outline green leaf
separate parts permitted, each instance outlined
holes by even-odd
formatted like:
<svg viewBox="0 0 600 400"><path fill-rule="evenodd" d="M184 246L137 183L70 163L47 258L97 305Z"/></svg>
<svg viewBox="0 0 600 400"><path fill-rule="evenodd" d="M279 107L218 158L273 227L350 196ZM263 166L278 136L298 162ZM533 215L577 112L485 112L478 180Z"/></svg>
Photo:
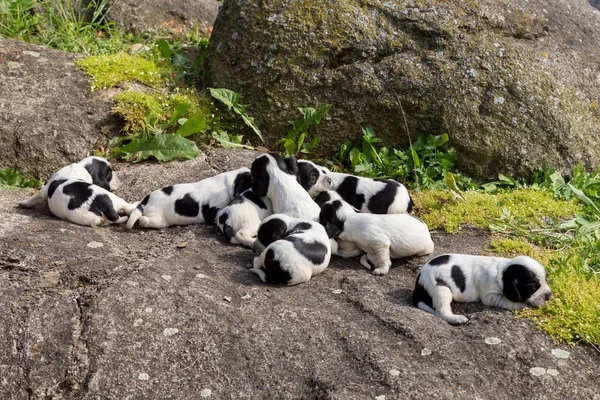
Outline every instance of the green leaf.
<svg viewBox="0 0 600 400"><path fill-rule="evenodd" d="M292 140L291 139L287 139L284 143L284 156L287 158L294 156L295 156L296 147L296 143Z"/></svg>
<svg viewBox="0 0 600 400"><path fill-rule="evenodd" d="M349 156L350 161L353 167L357 165L365 158L358 148L354 148L350 151Z"/></svg>
<svg viewBox="0 0 600 400"><path fill-rule="evenodd" d="M202 131L205 129L206 125L204 117L198 115L189 117L183 125L177 130L176 134L183 137L187 137L191 135Z"/></svg>
<svg viewBox="0 0 600 400"><path fill-rule="evenodd" d="M0 190L4 190L22 188L34 188L42 186L43 182L33 179L28 179L22 176L19 172L13 171L6 169L0 169Z"/></svg>
<svg viewBox="0 0 600 400"><path fill-rule="evenodd" d="M174 110L172 114L167 123L167 126L172 126L182 117L186 114L191 106L192 105L188 102L185 102L175 105Z"/></svg>
<svg viewBox="0 0 600 400"><path fill-rule="evenodd" d="M316 109L310 107L298 109L303 116L300 118L289 122L292 124L292 131L287 134L295 137L299 133L308 133L308 129L313 125L318 125L323 117L330 109L332 105L324 105Z"/></svg>
<svg viewBox="0 0 600 400"><path fill-rule="evenodd" d="M201 153L194 142L177 135L169 134L163 135L144 135L136 137L128 144L116 150L115 155L130 159L134 158L137 153L137 156L133 162L138 162L153 157L160 161L169 161L175 158L194 158Z"/></svg>
<svg viewBox="0 0 600 400"><path fill-rule="evenodd" d="M449 137L448 134L444 134L436 136L433 138L433 142L435 149L438 149L439 148L449 141Z"/></svg>
<svg viewBox="0 0 600 400"><path fill-rule="evenodd" d="M412 157L414 168L419 168L421 167L421 163L420 162L419 157L415 149L411 147L410 149Z"/></svg>
<svg viewBox="0 0 600 400"><path fill-rule="evenodd" d="M264 139L261 132L254 122L254 118L249 116L246 112L247 105L243 105L238 102L241 98L240 94L225 88L209 88L211 95L212 96L227 105L229 109L233 109L237 114L241 116L247 126L253 130L264 144Z"/></svg>
<svg viewBox="0 0 600 400"><path fill-rule="evenodd" d="M501 174L499 174L498 177L500 181L512 186L516 186L517 184L516 180L512 177Z"/></svg>
<svg viewBox="0 0 600 400"><path fill-rule="evenodd" d="M302 148L302 146L306 137L306 134L304 133L302 133L298 139L296 149L296 155Z"/></svg>
<svg viewBox="0 0 600 400"><path fill-rule="evenodd" d="M170 60L173 53L169 45L166 40L162 39L158 40L155 44L158 49L159 49L159 53L164 59L169 60Z"/></svg>
<svg viewBox="0 0 600 400"><path fill-rule="evenodd" d="M223 148L238 148L251 149L249 150L255 149L251 146L243 145L242 142L243 135L229 135L223 131L219 131L217 132L212 132L212 137L220 143Z"/></svg>

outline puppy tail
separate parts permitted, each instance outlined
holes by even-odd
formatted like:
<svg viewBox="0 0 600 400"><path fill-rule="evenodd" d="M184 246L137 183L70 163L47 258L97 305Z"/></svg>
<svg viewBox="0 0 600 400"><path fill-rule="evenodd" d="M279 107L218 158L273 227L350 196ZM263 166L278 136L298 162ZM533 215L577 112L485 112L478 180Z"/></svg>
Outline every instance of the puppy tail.
<svg viewBox="0 0 600 400"><path fill-rule="evenodd" d="M128 229L132 229L137 221L142 217L143 213L142 206L141 208L139 204L131 213L128 220L127 221L127 227Z"/></svg>
<svg viewBox="0 0 600 400"><path fill-rule="evenodd" d="M90 211L98 215L102 215L112 222L118 221L120 217L118 213L115 209L112 201L109 196L105 194L102 194L95 197L90 207Z"/></svg>

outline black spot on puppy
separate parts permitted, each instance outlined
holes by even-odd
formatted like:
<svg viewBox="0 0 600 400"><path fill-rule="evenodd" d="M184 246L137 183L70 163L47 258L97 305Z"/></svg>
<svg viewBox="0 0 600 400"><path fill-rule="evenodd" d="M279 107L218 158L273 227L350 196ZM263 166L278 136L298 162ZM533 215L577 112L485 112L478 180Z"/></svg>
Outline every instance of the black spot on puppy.
<svg viewBox="0 0 600 400"><path fill-rule="evenodd" d="M291 175L296 175L298 171L298 163L296 157L291 157L284 159L276 153L269 153L275 160L279 168L284 172Z"/></svg>
<svg viewBox="0 0 600 400"><path fill-rule="evenodd" d="M174 207L176 213L180 215L194 218L197 217L200 211L200 206L198 202L192 198L191 194L186 194L183 198L176 200Z"/></svg>
<svg viewBox="0 0 600 400"><path fill-rule="evenodd" d="M63 193L71 197L68 204L68 209L73 210L79 208L84 203L93 195L93 191L91 188L92 184L82 181L78 181L65 185L63 188Z"/></svg>
<svg viewBox="0 0 600 400"><path fill-rule="evenodd" d="M252 183L252 189L254 194L260 197L266 196L269 188L270 180L267 170L267 165L269 164L270 160L267 155L262 155L264 156L260 156L254 160L251 167Z"/></svg>
<svg viewBox="0 0 600 400"><path fill-rule="evenodd" d="M202 214L204 219L206 223L210 225L214 224L215 219L220 209L216 207L212 207L208 204L204 204L202 207Z"/></svg>
<svg viewBox="0 0 600 400"><path fill-rule="evenodd" d="M409 194L409 203L407 209L407 213L411 213L415 204L414 203L412 197L411 198Z"/></svg>
<svg viewBox="0 0 600 400"><path fill-rule="evenodd" d="M230 240L235 234L232 227L226 224L228 218L228 214L227 213L223 213L219 218L219 223L217 226L217 231L222 235L228 240Z"/></svg>
<svg viewBox="0 0 600 400"><path fill-rule="evenodd" d="M387 214L388 210L390 206L394 201L398 191L399 183L390 180L382 179L373 179L376 181L385 183L385 187L370 198L367 208L374 214Z"/></svg>
<svg viewBox="0 0 600 400"><path fill-rule="evenodd" d="M304 257L311 262L316 265L323 263L327 254L327 247L323 244L319 242L308 243L300 238L292 236L285 237L283 240L293 243L295 249Z"/></svg>
<svg viewBox="0 0 600 400"><path fill-rule="evenodd" d="M319 170L309 163L306 162L298 163L297 180L304 189L308 191L312 187L316 184L320 175Z"/></svg>
<svg viewBox="0 0 600 400"><path fill-rule="evenodd" d="M420 301L421 302L433 308L433 303L431 295L427 291L424 286L420 284L419 280L420 276L420 272L417 276L416 283L415 287L413 291L413 303L416 307Z"/></svg>
<svg viewBox="0 0 600 400"><path fill-rule="evenodd" d="M97 159L94 159L84 167L88 172L91 175L93 184L101 187L107 190L110 190L110 182L112 179L112 169L106 161L102 161Z"/></svg>
<svg viewBox="0 0 600 400"><path fill-rule="evenodd" d="M273 242L282 238L287 234L287 224L281 220L276 218L273 218L265 223L261 224L257 234L257 240L266 247Z"/></svg>
<svg viewBox="0 0 600 400"><path fill-rule="evenodd" d="M325 228L327 233L330 238L334 238L338 236L344 229L345 220L340 219L337 215L337 211L342 207L341 201L337 200L327 204L324 204L319 215L319 221Z"/></svg>
<svg viewBox="0 0 600 400"><path fill-rule="evenodd" d="M148 204L150 197L150 193L143 198L143 199L138 205L136 208L143 211L145 205L146 206Z"/></svg>
<svg viewBox="0 0 600 400"><path fill-rule="evenodd" d="M321 192L315 199L314 201L321 207L327 202L331 200L331 195L327 192Z"/></svg>
<svg viewBox="0 0 600 400"><path fill-rule="evenodd" d="M514 302L526 302L541 286L538 276L528 268L519 264L512 264L504 271L502 279L503 281L503 293L505 297Z"/></svg>
<svg viewBox="0 0 600 400"><path fill-rule="evenodd" d="M286 234L289 235L291 234L300 232L311 229L312 227L312 225L310 223L306 222L301 222L290 228Z"/></svg>
<svg viewBox="0 0 600 400"><path fill-rule="evenodd" d="M441 255L437 257L436 257L428 262L429 265L435 266L447 264L450 258L450 255Z"/></svg>
<svg viewBox="0 0 600 400"><path fill-rule="evenodd" d="M453 265L451 269L451 277L454 282L461 292L463 292L466 288L466 279L464 273L463 273L461 268L457 265Z"/></svg>
<svg viewBox="0 0 600 400"><path fill-rule="evenodd" d="M235 197L244 192L252 187L252 175L250 171L246 171L237 175L234 181L234 187L233 196Z"/></svg>
<svg viewBox="0 0 600 400"><path fill-rule="evenodd" d="M119 219L119 215L115 209L112 201L107 194L101 194L96 196L90 206L89 210L95 214L101 216L105 216L109 220L114 222Z"/></svg>
<svg viewBox="0 0 600 400"><path fill-rule="evenodd" d="M287 284L292 278L290 272L283 268L280 262L274 258L274 252L272 249L268 249L264 261L264 268L266 276L265 279L266 283L273 284Z"/></svg>
<svg viewBox="0 0 600 400"><path fill-rule="evenodd" d="M449 285L444 280L440 278L436 278L436 285L439 286L444 286L449 288Z"/></svg>
<svg viewBox="0 0 600 400"><path fill-rule="evenodd" d="M163 187L161 190L168 196L170 196L172 194L173 190L173 186L166 186L168 187Z"/></svg>
<svg viewBox="0 0 600 400"><path fill-rule="evenodd" d="M54 180L50 185L48 189L48 198L51 198L58 187L67 181L67 179L60 179L58 180Z"/></svg>
<svg viewBox="0 0 600 400"><path fill-rule="evenodd" d="M256 196L252 190L247 190L241 195L245 198L256 204L259 208L267 210L267 206L264 202L260 197Z"/></svg>
<svg viewBox="0 0 600 400"><path fill-rule="evenodd" d="M357 191L358 182L359 182L358 178L353 176L347 176L343 181L337 188L336 191L343 199L357 209L360 210L365 202L365 198L364 194L358 194Z"/></svg>

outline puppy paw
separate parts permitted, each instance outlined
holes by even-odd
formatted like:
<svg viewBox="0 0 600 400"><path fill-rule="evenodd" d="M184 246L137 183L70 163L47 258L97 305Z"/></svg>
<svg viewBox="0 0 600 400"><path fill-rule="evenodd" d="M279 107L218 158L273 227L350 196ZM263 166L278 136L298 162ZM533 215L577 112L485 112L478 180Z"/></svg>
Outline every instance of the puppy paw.
<svg viewBox="0 0 600 400"><path fill-rule="evenodd" d="M366 268L370 270L372 270L374 267L370 261L368 259L367 254L364 254L360 259L360 264Z"/></svg>
<svg viewBox="0 0 600 400"><path fill-rule="evenodd" d="M465 316L459 315L454 315L450 316L447 316L443 318L449 323L453 325L461 325L466 323L470 320Z"/></svg>
<svg viewBox="0 0 600 400"><path fill-rule="evenodd" d="M380 267L373 270L372 273L374 275L380 276L385 275L389 272L389 268L381 267Z"/></svg>

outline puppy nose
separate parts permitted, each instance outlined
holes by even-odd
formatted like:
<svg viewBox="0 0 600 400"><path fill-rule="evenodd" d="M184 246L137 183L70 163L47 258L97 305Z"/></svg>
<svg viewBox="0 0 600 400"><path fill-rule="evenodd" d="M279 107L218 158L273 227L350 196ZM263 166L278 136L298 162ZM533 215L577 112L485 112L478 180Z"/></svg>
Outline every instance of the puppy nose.
<svg viewBox="0 0 600 400"><path fill-rule="evenodd" d="M550 292L546 292L548 293L545 293L544 297L545 301L551 300L550 299L552 295L552 293Z"/></svg>

